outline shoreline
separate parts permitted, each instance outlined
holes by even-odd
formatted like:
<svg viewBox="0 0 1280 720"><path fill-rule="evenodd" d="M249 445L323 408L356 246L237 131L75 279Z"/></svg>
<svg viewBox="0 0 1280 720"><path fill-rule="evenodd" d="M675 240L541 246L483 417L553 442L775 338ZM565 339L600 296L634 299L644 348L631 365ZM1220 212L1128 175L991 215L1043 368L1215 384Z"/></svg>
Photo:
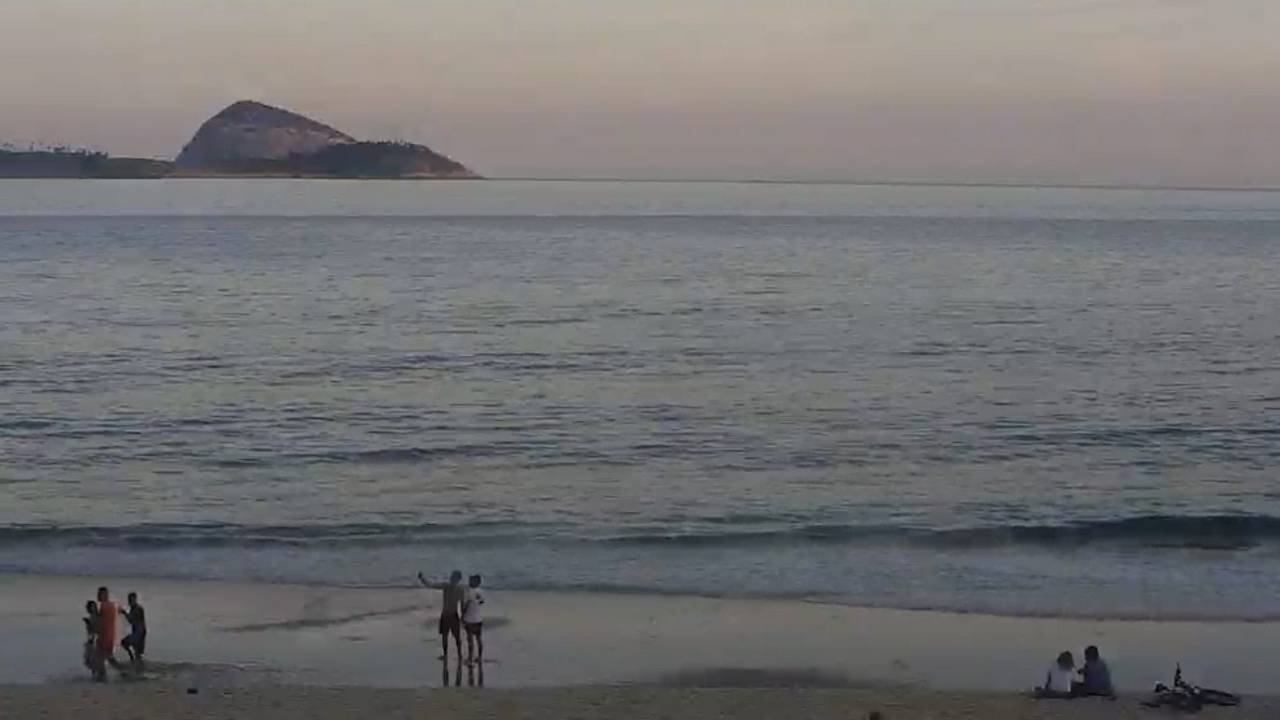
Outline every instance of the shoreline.
<svg viewBox="0 0 1280 720"><path fill-rule="evenodd" d="M1174 663L1181 662L1190 681L1245 694L1273 693L1274 667L1280 660L1280 623L1037 618L850 607L807 600L702 598L687 596L488 590L485 683L490 688L592 687L605 685L687 687L755 685L840 688L893 687L920 691L1020 693L1032 688L1057 652L1096 643L1111 664L1121 693L1141 693L1172 676ZM225 687L280 685L415 688L440 685L442 676L462 669L442 666L434 627L437 593L407 588L378 589L121 578L108 579L0 574L0 628L10 641L0 646L0 684L76 683L87 677L77 652L83 631L78 622L83 603L100 583L110 586L114 597L138 590L150 619L149 656L154 678L170 683Z"/></svg>
<svg viewBox="0 0 1280 720"><path fill-rule="evenodd" d="M448 175L410 174L394 176L353 176L295 173L262 173L250 174L216 173L201 174L193 173L175 173L158 175L32 175L28 176L16 175L0 175L0 180L79 180L102 181L121 181L206 180L336 180L359 181L414 181L437 180L486 180L485 176L473 175Z"/></svg>
<svg viewBox="0 0 1280 720"><path fill-rule="evenodd" d="M849 609L855 611L936 614L964 618L1110 623L1265 625L1280 623L1280 612L1264 615L1241 615L1178 613L1144 614L1121 611L1111 613L1026 610L999 611L980 608L964 608L924 605L900 605L863 603L837 596L814 593L774 594L728 593L715 594L704 592L621 586L584 586L520 586L499 588L504 594L533 595L592 596L611 598L644 598L668 600L683 599L716 602L756 602L789 603ZM252 580L156 575L107 575L112 578L142 585L150 583L222 586L269 587L362 592L391 592L420 591L419 586L408 584L371 584L291 581L271 579ZM93 583L93 578L77 573L48 573L17 570L0 570L0 583L6 578L39 580L60 578Z"/></svg>

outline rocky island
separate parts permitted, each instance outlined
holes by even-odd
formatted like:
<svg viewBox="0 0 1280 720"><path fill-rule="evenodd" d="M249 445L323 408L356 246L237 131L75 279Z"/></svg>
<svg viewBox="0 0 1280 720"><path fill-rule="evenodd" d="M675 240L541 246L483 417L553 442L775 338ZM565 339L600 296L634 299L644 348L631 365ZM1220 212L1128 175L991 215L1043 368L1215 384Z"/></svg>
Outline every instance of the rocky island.
<svg viewBox="0 0 1280 720"><path fill-rule="evenodd" d="M272 177L388 179L434 178L449 179L471 179L480 177L464 165L425 146L406 142L362 141L318 121L281 108L247 100L234 103L204 122L174 161L133 158L114 158L104 153L59 149L24 152L0 150L0 177L49 178Z"/></svg>

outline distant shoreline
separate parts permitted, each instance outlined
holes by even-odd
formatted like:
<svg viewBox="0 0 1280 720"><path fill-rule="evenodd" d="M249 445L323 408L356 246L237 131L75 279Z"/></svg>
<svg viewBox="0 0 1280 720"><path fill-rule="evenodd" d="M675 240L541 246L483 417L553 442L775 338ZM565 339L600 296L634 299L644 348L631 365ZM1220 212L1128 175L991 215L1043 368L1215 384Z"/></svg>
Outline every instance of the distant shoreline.
<svg viewBox="0 0 1280 720"><path fill-rule="evenodd" d="M1044 183L1040 182L970 182L879 180L801 179L662 178L582 177L501 176L486 175L483 179L491 181L566 183L626 183L760 185L886 187L1036 189L1123 190L1158 191L1251 192L1280 193L1280 185L1270 186L1157 185Z"/></svg>
<svg viewBox="0 0 1280 720"><path fill-rule="evenodd" d="M968 182L871 180L803 179L664 178L500 176L479 175L344 176L321 174L274 173L177 173L162 175L12 175L0 173L0 180L108 180L281 180L366 181L476 181L568 184L573 183L624 184L715 185L752 185L775 186L926 188L1100 190L1252 193L1280 193L1280 186L1147 185L1105 184Z"/></svg>

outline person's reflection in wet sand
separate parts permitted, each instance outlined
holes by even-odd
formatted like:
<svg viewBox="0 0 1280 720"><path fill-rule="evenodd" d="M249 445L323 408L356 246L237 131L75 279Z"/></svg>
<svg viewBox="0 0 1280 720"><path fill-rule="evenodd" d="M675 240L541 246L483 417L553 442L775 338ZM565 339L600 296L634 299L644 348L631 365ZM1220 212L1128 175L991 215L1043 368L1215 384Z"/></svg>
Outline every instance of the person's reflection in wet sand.
<svg viewBox="0 0 1280 720"><path fill-rule="evenodd" d="M457 661L453 676L454 680L453 683L454 687L461 687L463 679L463 662L460 657ZM448 660L441 659L442 669L442 686L446 688L450 687L450 673Z"/></svg>
<svg viewBox="0 0 1280 720"><path fill-rule="evenodd" d="M466 679L468 687L478 687L483 688L485 684L485 673L483 663L474 663L466 664ZM464 662L459 658L454 669L452 679L453 687L462 687ZM448 661L441 660L442 672L442 686L448 688L451 684L451 675Z"/></svg>

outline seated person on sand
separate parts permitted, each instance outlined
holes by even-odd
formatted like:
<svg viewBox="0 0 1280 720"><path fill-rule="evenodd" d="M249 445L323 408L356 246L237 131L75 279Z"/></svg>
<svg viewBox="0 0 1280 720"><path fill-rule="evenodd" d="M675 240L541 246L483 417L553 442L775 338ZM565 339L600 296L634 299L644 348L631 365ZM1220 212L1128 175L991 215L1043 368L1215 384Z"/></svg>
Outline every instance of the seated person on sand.
<svg viewBox="0 0 1280 720"><path fill-rule="evenodd" d="M1049 669L1047 673L1044 686L1035 688L1035 696L1043 698L1060 698L1064 699L1075 697L1073 690L1075 673L1074 658L1070 652L1064 651L1058 657L1056 661Z"/></svg>
<svg viewBox="0 0 1280 720"><path fill-rule="evenodd" d="M1085 696L1092 696L1115 697L1110 671L1105 661L1100 658L1099 649L1095 646L1089 646L1084 650L1085 664L1080 670L1082 680L1074 685L1074 691L1076 695Z"/></svg>

